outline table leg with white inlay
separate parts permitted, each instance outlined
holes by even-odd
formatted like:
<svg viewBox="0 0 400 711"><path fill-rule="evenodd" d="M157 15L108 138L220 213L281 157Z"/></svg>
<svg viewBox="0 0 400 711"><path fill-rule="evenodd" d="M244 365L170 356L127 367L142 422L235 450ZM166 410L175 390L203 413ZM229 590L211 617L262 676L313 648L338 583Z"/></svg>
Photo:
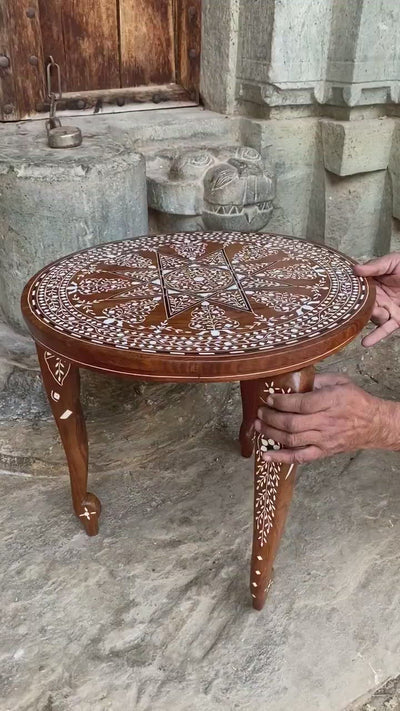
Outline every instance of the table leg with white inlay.
<svg viewBox="0 0 400 711"><path fill-rule="evenodd" d="M67 360L36 344L43 382L53 415L57 425L65 452L69 468L73 505L76 515L82 522L88 535L93 536L98 533L98 520L101 509L101 504L97 497L87 491L88 469L88 442L85 422L80 402L80 382L79 369Z"/></svg>
<svg viewBox="0 0 400 711"><path fill-rule="evenodd" d="M296 467L292 465L265 462L262 455L270 449L279 449L279 444L267 439L261 433L256 433L255 440L254 497L253 545L251 562L250 589L254 608L260 610L264 607L266 595L271 584L273 564L284 528L294 489ZM265 406L268 395L276 393L306 392L313 389L314 375L314 367L309 367L299 372L276 376L267 381L263 379L246 383L241 383L242 399L248 397L247 404L242 405L249 418L252 408L254 413L253 422L259 407Z"/></svg>

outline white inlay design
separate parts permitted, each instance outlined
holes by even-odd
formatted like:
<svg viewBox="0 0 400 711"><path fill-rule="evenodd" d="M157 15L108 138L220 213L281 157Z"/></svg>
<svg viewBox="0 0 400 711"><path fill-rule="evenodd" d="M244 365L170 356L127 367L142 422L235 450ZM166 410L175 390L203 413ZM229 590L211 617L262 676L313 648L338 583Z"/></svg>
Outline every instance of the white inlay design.
<svg viewBox="0 0 400 711"><path fill-rule="evenodd" d="M286 475L285 479L288 479L294 468L294 464L292 464L289 468L289 469Z"/></svg>
<svg viewBox="0 0 400 711"><path fill-rule="evenodd" d="M71 410L67 409L66 409L60 417L60 419L65 420L69 418L73 413Z"/></svg>
<svg viewBox="0 0 400 711"><path fill-rule="evenodd" d="M255 519L258 543L262 548L267 542L268 536L273 526L276 510L276 502L279 482L283 464L272 462L265 462L262 455L269 450L280 450L280 445L272 439L266 440L262 433L257 433L256 438L256 446L255 455L256 459L255 468ZM271 382L265 384L264 395L260 400L265 404L269 395L275 393L291 393L291 387L286 390L276 386L272 380ZM292 471L293 466L290 466L288 474ZM262 559L261 556L257 556L258 561Z"/></svg>
<svg viewBox="0 0 400 711"><path fill-rule="evenodd" d="M51 374L57 383L62 387L65 380L70 370L71 365L60 357L48 351L45 351L44 358L48 369ZM53 399L56 401L60 399L59 393L55 393Z"/></svg>
<svg viewBox="0 0 400 711"><path fill-rule="evenodd" d="M228 233L180 233L173 235L145 237L98 246L63 259L42 271L30 289L29 302L32 313L50 328L78 339L110 347L153 353L217 355L237 355L297 344L321 335L345 324L359 312L368 297L367 281L354 276L351 261L321 245L276 235ZM46 362L54 378L61 385L67 374L68 365L50 354Z"/></svg>
<svg viewBox="0 0 400 711"><path fill-rule="evenodd" d="M97 512L93 511L89 511L87 507L85 505L84 510L84 512L78 516L80 517L84 517L89 520L92 515L95 516Z"/></svg>
<svg viewBox="0 0 400 711"><path fill-rule="evenodd" d="M270 531L273 527L276 511L278 490L283 464L272 462L264 462L263 453L269 450L280 450L280 445L272 439L266 440L262 434L256 432L255 465L255 518L256 538L258 545L262 548L267 544ZM265 404L269 395L276 393L290 394L291 388L284 389L277 386L272 381L265 383L263 396L260 401ZM254 575L259 579L263 572L257 568L254 568ZM286 476L286 480L295 466L291 465ZM263 561L263 555L257 554L256 561ZM270 588L272 581L270 580L264 591L266 593ZM253 580L251 585L256 588L259 584ZM256 594L251 596L256 598Z"/></svg>

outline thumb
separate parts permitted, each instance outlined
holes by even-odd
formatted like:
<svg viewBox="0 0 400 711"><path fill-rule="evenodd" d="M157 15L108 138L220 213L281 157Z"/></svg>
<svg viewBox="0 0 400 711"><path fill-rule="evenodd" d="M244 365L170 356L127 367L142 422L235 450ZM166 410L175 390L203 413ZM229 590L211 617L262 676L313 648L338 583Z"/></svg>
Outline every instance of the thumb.
<svg viewBox="0 0 400 711"><path fill-rule="evenodd" d="M322 373L316 374L314 382L314 389L320 389L326 387L340 385L348 384L350 382L349 378L345 375L338 373Z"/></svg>
<svg viewBox="0 0 400 711"><path fill-rule="evenodd" d="M391 254L379 258L371 260L362 265L354 265L354 271L356 275L367 277L380 276L393 273L400 264L400 254L396 253Z"/></svg>

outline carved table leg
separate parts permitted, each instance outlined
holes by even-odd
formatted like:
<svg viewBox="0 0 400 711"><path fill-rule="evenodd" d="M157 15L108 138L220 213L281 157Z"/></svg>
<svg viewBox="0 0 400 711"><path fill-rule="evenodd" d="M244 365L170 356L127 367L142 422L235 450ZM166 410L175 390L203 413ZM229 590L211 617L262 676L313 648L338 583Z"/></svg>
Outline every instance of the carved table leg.
<svg viewBox="0 0 400 711"><path fill-rule="evenodd" d="M259 393L260 385L258 380L253 381L241 381L240 385L242 402L243 418L240 430L239 438L241 449L241 453L243 457L248 458L252 456L254 449L255 436L254 423L259 403Z"/></svg>
<svg viewBox="0 0 400 711"><path fill-rule="evenodd" d="M98 520L101 509L101 504L97 497L87 491L88 465L88 445L86 428L80 402L80 384L79 369L67 360L36 344L44 387L59 431L69 467L72 496L74 511L83 524L89 537L98 534Z"/></svg>
<svg viewBox="0 0 400 711"><path fill-rule="evenodd" d="M258 610L263 608L267 592L271 584L272 568L286 520L288 509L291 501L295 479L295 465L290 465L265 462L262 458L263 453L269 449L279 449L279 444L267 439L257 432L255 440L254 520L253 543L251 566L250 587L254 608ZM304 392L312 390L314 378L314 367L309 367L301 371L273 377L269 380L257 380L258 396L257 409L265 403L269 394L276 393Z"/></svg>

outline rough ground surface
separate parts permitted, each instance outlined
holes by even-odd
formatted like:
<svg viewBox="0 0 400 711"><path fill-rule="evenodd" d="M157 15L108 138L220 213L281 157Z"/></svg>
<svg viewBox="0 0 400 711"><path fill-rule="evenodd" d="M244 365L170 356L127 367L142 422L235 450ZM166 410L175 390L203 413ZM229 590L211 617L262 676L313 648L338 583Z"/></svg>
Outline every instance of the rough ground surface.
<svg viewBox="0 0 400 711"><path fill-rule="evenodd" d="M400 675L397 678L391 679L371 695L367 694L368 698L359 699L356 703L348 707L347 711L399 711L400 707Z"/></svg>
<svg viewBox="0 0 400 711"><path fill-rule="evenodd" d="M396 680L368 700L368 696L400 672L399 569L400 503L399 454L371 452L339 457L301 470L286 532L275 567L275 580L263 613L252 612L248 591L248 568L251 536L252 464L239 458L236 437L241 414L237 387L160 388L86 377L83 394L88 412L92 460L90 486L103 502L100 536L89 540L72 514L64 460L41 390L30 340L3 331L0 365L0 454L3 473L0 478L0 676L1 711L224 711L261 709L267 711L342 711L347 707L375 711L400 708ZM395 338L365 355L357 343L322 367L349 372L360 385L383 397L400 399L399 365L400 339Z"/></svg>

